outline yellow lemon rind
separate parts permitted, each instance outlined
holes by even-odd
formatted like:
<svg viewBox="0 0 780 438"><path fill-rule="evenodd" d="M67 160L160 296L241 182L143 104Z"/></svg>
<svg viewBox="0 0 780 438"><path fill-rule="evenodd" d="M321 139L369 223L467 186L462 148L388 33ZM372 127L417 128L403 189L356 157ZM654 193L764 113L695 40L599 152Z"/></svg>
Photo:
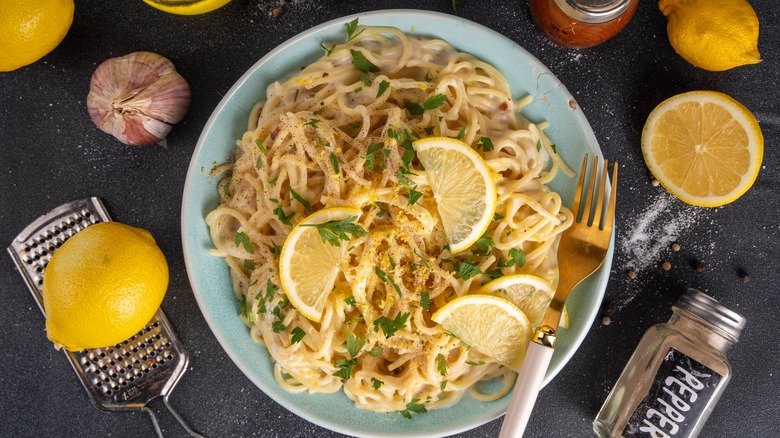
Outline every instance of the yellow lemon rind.
<svg viewBox="0 0 780 438"><path fill-rule="evenodd" d="M174 5L168 5L160 3L154 0L142 0L147 4L159 10L169 13L179 15L197 15L207 13L215 10L229 3L232 0L202 0L188 4Z"/></svg>

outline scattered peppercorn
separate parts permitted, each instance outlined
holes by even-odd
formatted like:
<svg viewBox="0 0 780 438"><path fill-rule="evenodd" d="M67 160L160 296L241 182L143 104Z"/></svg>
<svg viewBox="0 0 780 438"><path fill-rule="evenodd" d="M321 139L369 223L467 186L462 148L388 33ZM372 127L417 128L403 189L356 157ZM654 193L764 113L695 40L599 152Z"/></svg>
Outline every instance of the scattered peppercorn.
<svg viewBox="0 0 780 438"><path fill-rule="evenodd" d="M681 246L678 242L674 242L673 244L672 242L671 248L674 252L678 252L681 250Z"/></svg>
<svg viewBox="0 0 780 438"><path fill-rule="evenodd" d="M283 11L281 7L276 7L271 11L271 15L274 17L278 17L281 15Z"/></svg>
<svg viewBox="0 0 780 438"><path fill-rule="evenodd" d="M703 272L704 270L704 263L701 261L696 261L694 265L694 268L696 272Z"/></svg>
<svg viewBox="0 0 780 438"><path fill-rule="evenodd" d="M656 178L652 178L650 184L651 182L651 186L656 187L657 187L661 184L660 183Z"/></svg>
<svg viewBox="0 0 780 438"><path fill-rule="evenodd" d="M739 276L741 281L744 283L746 283L750 281L750 278L748 274L744 272L741 272Z"/></svg>
<svg viewBox="0 0 780 438"><path fill-rule="evenodd" d="M608 316L604 316L601 321L603 326L604 325L607 326L611 324L611 318Z"/></svg>
<svg viewBox="0 0 780 438"><path fill-rule="evenodd" d="M631 279L635 279L637 277L637 273L635 271L631 270L630 269L627 273L628 278Z"/></svg>
<svg viewBox="0 0 780 438"><path fill-rule="evenodd" d="M668 271L670 270L672 266L670 262L668 261L664 261L662 265L663 270Z"/></svg>

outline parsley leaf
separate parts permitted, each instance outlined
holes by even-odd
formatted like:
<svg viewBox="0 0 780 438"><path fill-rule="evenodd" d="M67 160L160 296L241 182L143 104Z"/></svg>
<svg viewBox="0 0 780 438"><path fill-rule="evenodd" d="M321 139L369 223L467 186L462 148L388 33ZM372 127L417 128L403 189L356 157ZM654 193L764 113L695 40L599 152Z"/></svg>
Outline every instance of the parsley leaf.
<svg viewBox="0 0 780 438"><path fill-rule="evenodd" d="M430 293L426 291L425 291L421 293L420 305L424 310L429 311L430 311Z"/></svg>
<svg viewBox="0 0 780 438"><path fill-rule="evenodd" d="M346 339L346 348L351 358L355 358L363 347L365 343L365 339L359 338L355 336L352 332L348 332Z"/></svg>
<svg viewBox="0 0 780 438"><path fill-rule="evenodd" d="M313 210L312 205L306 200L296 192L294 190L291 186L288 186L290 192L293 198L301 204L308 212L312 212Z"/></svg>
<svg viewBox="0 0 780 438"><path fill-rule="evenodd" d="M381 346L375 345L370 351L369 349L369 354L372 356L377 357L381 356L383 353L383 349Z"/></svg>
<svg viewBox="0 0 780 438"><path fill-rule="evenodd" d="M356 305L356 300L354 296L350 296L346 298L345 297L344 301L346 304L354 306Z"/></svg>
<svg viewBox="0 0 780 438"><path fill-rule="evenodd" d="M405 102L405 106L409 113L413 115L422 115L425 110L429 110L437 108L443 105L446 100L446 96L443 94L439 94L432 96L428 97L421 105L413 102Z"/></svg>
<svg viewBox="0 0 780 438"><path fill-rule="evenodd" d="M358 27L358 20L356 17L355 19L345 25L346 26L348 41L357 36L360 32L356 33L356 31Z"/></svg>
<svg viewBox="0 0 780 438"><path fill-rule="evenodd" d="M266 149L263 145L261 141L258 138L257 140L256 138L255 143L258 148L262 153L266 153Z"/></svg>
<svg viewBox="0 0 780 438"><path fill-rule="evenodd" d="M399 411L401 415L410 420L412 417L411 413L418 413L418 414L427 412L425 405L418 403L421 400L414 398L411 402L407 403L405 410Z"/></svg>
<svg viewBox="0 0 780 438"><path fill-rule="evenodd" d="M509 249L509 254L512 259L517 267L521 267L525 264L526 260L525 261L525 256L524 251L513 248Z"/></svg>
<svg viewBox="0 0 780 438"><path fill-rule="evenodd" d="M389 282L394 288L400 297L401 295L402 297L402 292L399 286L395 283L393 279L391 278L383 271L378 267L375 267L375 273L384 283L388 283Z"/></svg>
<svg viewBox="0 0 780 438"><path fill-rule="evenodd" d="M316 227L323 242L329 243L333 246L340 246L341 240L348 241L350 240L349 234L354 238L360 237L368 234L366 230L359 225L355 224L358 216L351 216L341 220L333 220L319 224L301 224L301 226L307 226Z"/></svg>
<svg viewBox="0 0 780 438"><path fill-rule="evenodd" d="M336 362L336 366L340 369L331 375L339 377L345 380L349 379L351 376L353 367L357 364L357 359L341 359Z"/></svg>
<svg viewBox="0 0 780 438"><path fill-rule="evenodd" d="M299 327L295 327L291 332L292 335L291 340L291 344L294 344L299 342L304 338L305 334L306 334L304 330Z"/></svg>
<svg viewBox="0 0 780 438"><path fill-rule="evenodd" d="M470 261L466 261L461 263L458 269L458 274L461 279L466 280L473 278L475 276L483 273L483 271L474 265L474 263Z"/></svg>
<svg viewBox="0 0 780 438"><path fill-rule="evenodd" d="M495 248L495 244L492 238L488 237L489 231L487 230L484 235L479 238L475 244L479 253L483 255L487 255L494 246Z"/></svg>
<svg viewBox="0 0 780 438"><path fill-rule="evenodd" d="M494 150L494 146L491 139L488 137L482 137L477 141L476 145L477 149L481 149L486 152L488 152Z"/></svg>
<svg viewBox="0 0 780 438"><path fill-rule="evenodd" d="M330 154L330 161L333 168L335 174L339 174L340 172L339 164L337 156L332 152Z"/></svg>
<svg viewBox="0 0 780 438"><path fill-rule="evenodd" d="M408 205L413 205L422 197L423 193L415 190L416 186L414 188L409 190L408 197Z"/></svg>
<svg viewBox="0 0 780 438"><path fill-rule="evenodd" d="M458 133L456 137L458 140L462 140L464 138L467 127L468 126L464 126Z"/></svg>
<svg viewBox="0 0 780 438"><path fill-rule="evenodd" d="M381 81L379 85L378 90L376 97L380 97L386 91L390 85L389 81L384 80L382 81Z"/></svg>
<svg viewBox="0 0 780 438"><path fill-rule="evenodd" d="M245 250L251 254L254 254L254 250L251 244L250 238L246 233L242 232L237 232L235 236L235 242L236 246L241 245Z"/></svg>
<svg viewBox="0 0 780 438"><path fill-rule="evenodd" d="M275 333L279 333L286 330L288 328L282 323L283 322L278 320L273 323L272 328L273 332Z"/></svg>
<svg viewBox="0 0 780 438"><path fill-rule="evenodd" d="M498 213L495 213L493 219L494 221L498 221L505 218L506 217Z"/></svg>
<svg viewBox="0 0 780 438"><path fill-rule="evenodd" d="M288 215L286 215L281 205L279 205L273 211L282 223L288 225L292 225L291 221L290 220L294 216L295 212L292 212Z"/></svg>
<svg viewBox="0 0 780 438"><path fill-rule="evenodd" d="M437 357L437 368L440 374L443 376L447 375L447 364L446 359L443 354L438 354Z"/></svg>
<svg viewBox="0 0 780 438"><path fill-rule="evenodd" d="M394 335L396 331L406 328L406 323L410 314L409 312L401 313L399 312L394 319L390 319L384 316L382 316L374 321L374 332L379 332L380 326L386 338L388 338Z"/></svg>
<svg viewBox="0 0 780 438"><path fill-rule="evenodd" d="M324 43L321 43L320 47L326 52L326 56L330 56L335 48L336 46L335 44L330 47L331 48L326 47Z"/></svg>
<svg viewBox="0 0 780 438"><path fill-rule="evenodd" d="M380 68L368 60L361 51L350 49L352 57L352 63L357 69L363 73L374 72L379 72Z"/></svg>
<svg viewBox="0 0 780 438"><path fill-rule="evenodd" d="M378 390L384 383L384 382L374 377L371 378L372 388Z"/></svg>

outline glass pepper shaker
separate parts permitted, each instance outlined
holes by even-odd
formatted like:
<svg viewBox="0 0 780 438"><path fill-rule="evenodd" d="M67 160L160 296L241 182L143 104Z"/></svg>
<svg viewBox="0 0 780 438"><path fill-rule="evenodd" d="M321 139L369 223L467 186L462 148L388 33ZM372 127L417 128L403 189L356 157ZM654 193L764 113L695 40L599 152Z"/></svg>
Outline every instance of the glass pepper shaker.
<svg viewBox="0 0 780 438"><path fill-rule="evenodd" d="M573 48L583 48L595 46L611 38L624 28L633 15L639 2L638 0L530 0L530 10L532 18L539 29L550 39L560 45Z"/></svg>
<svg viewBox="0 0 780 438"><path fill-rule="evenodd" d="M697 437L731 377L731 367L726 357L727 350L736 343L746 322L743 316L727 308L711 297L695 289L688 289L672 308L673 314L668 322L653 326L646 332L598 414L593 424L595 433L601 437Z"/></svg>

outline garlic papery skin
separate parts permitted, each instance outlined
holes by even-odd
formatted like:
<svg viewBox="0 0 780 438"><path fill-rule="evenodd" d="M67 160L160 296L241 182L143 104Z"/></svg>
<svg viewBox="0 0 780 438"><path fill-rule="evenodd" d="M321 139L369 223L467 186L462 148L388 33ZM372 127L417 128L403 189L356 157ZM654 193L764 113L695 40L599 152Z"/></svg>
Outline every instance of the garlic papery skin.
<svg viewBox="0 0 780 438"><path fill-rule="evenodd" d="M89 93L87 97L87 107L91 118L98 128L128 145L145 146L163 142L173 125L183 119L190 105L191 93L188 83L176 70L172 62L160 55L150 52L135 52L125 56L109 59L99 65L93 74Z"/></svg>

